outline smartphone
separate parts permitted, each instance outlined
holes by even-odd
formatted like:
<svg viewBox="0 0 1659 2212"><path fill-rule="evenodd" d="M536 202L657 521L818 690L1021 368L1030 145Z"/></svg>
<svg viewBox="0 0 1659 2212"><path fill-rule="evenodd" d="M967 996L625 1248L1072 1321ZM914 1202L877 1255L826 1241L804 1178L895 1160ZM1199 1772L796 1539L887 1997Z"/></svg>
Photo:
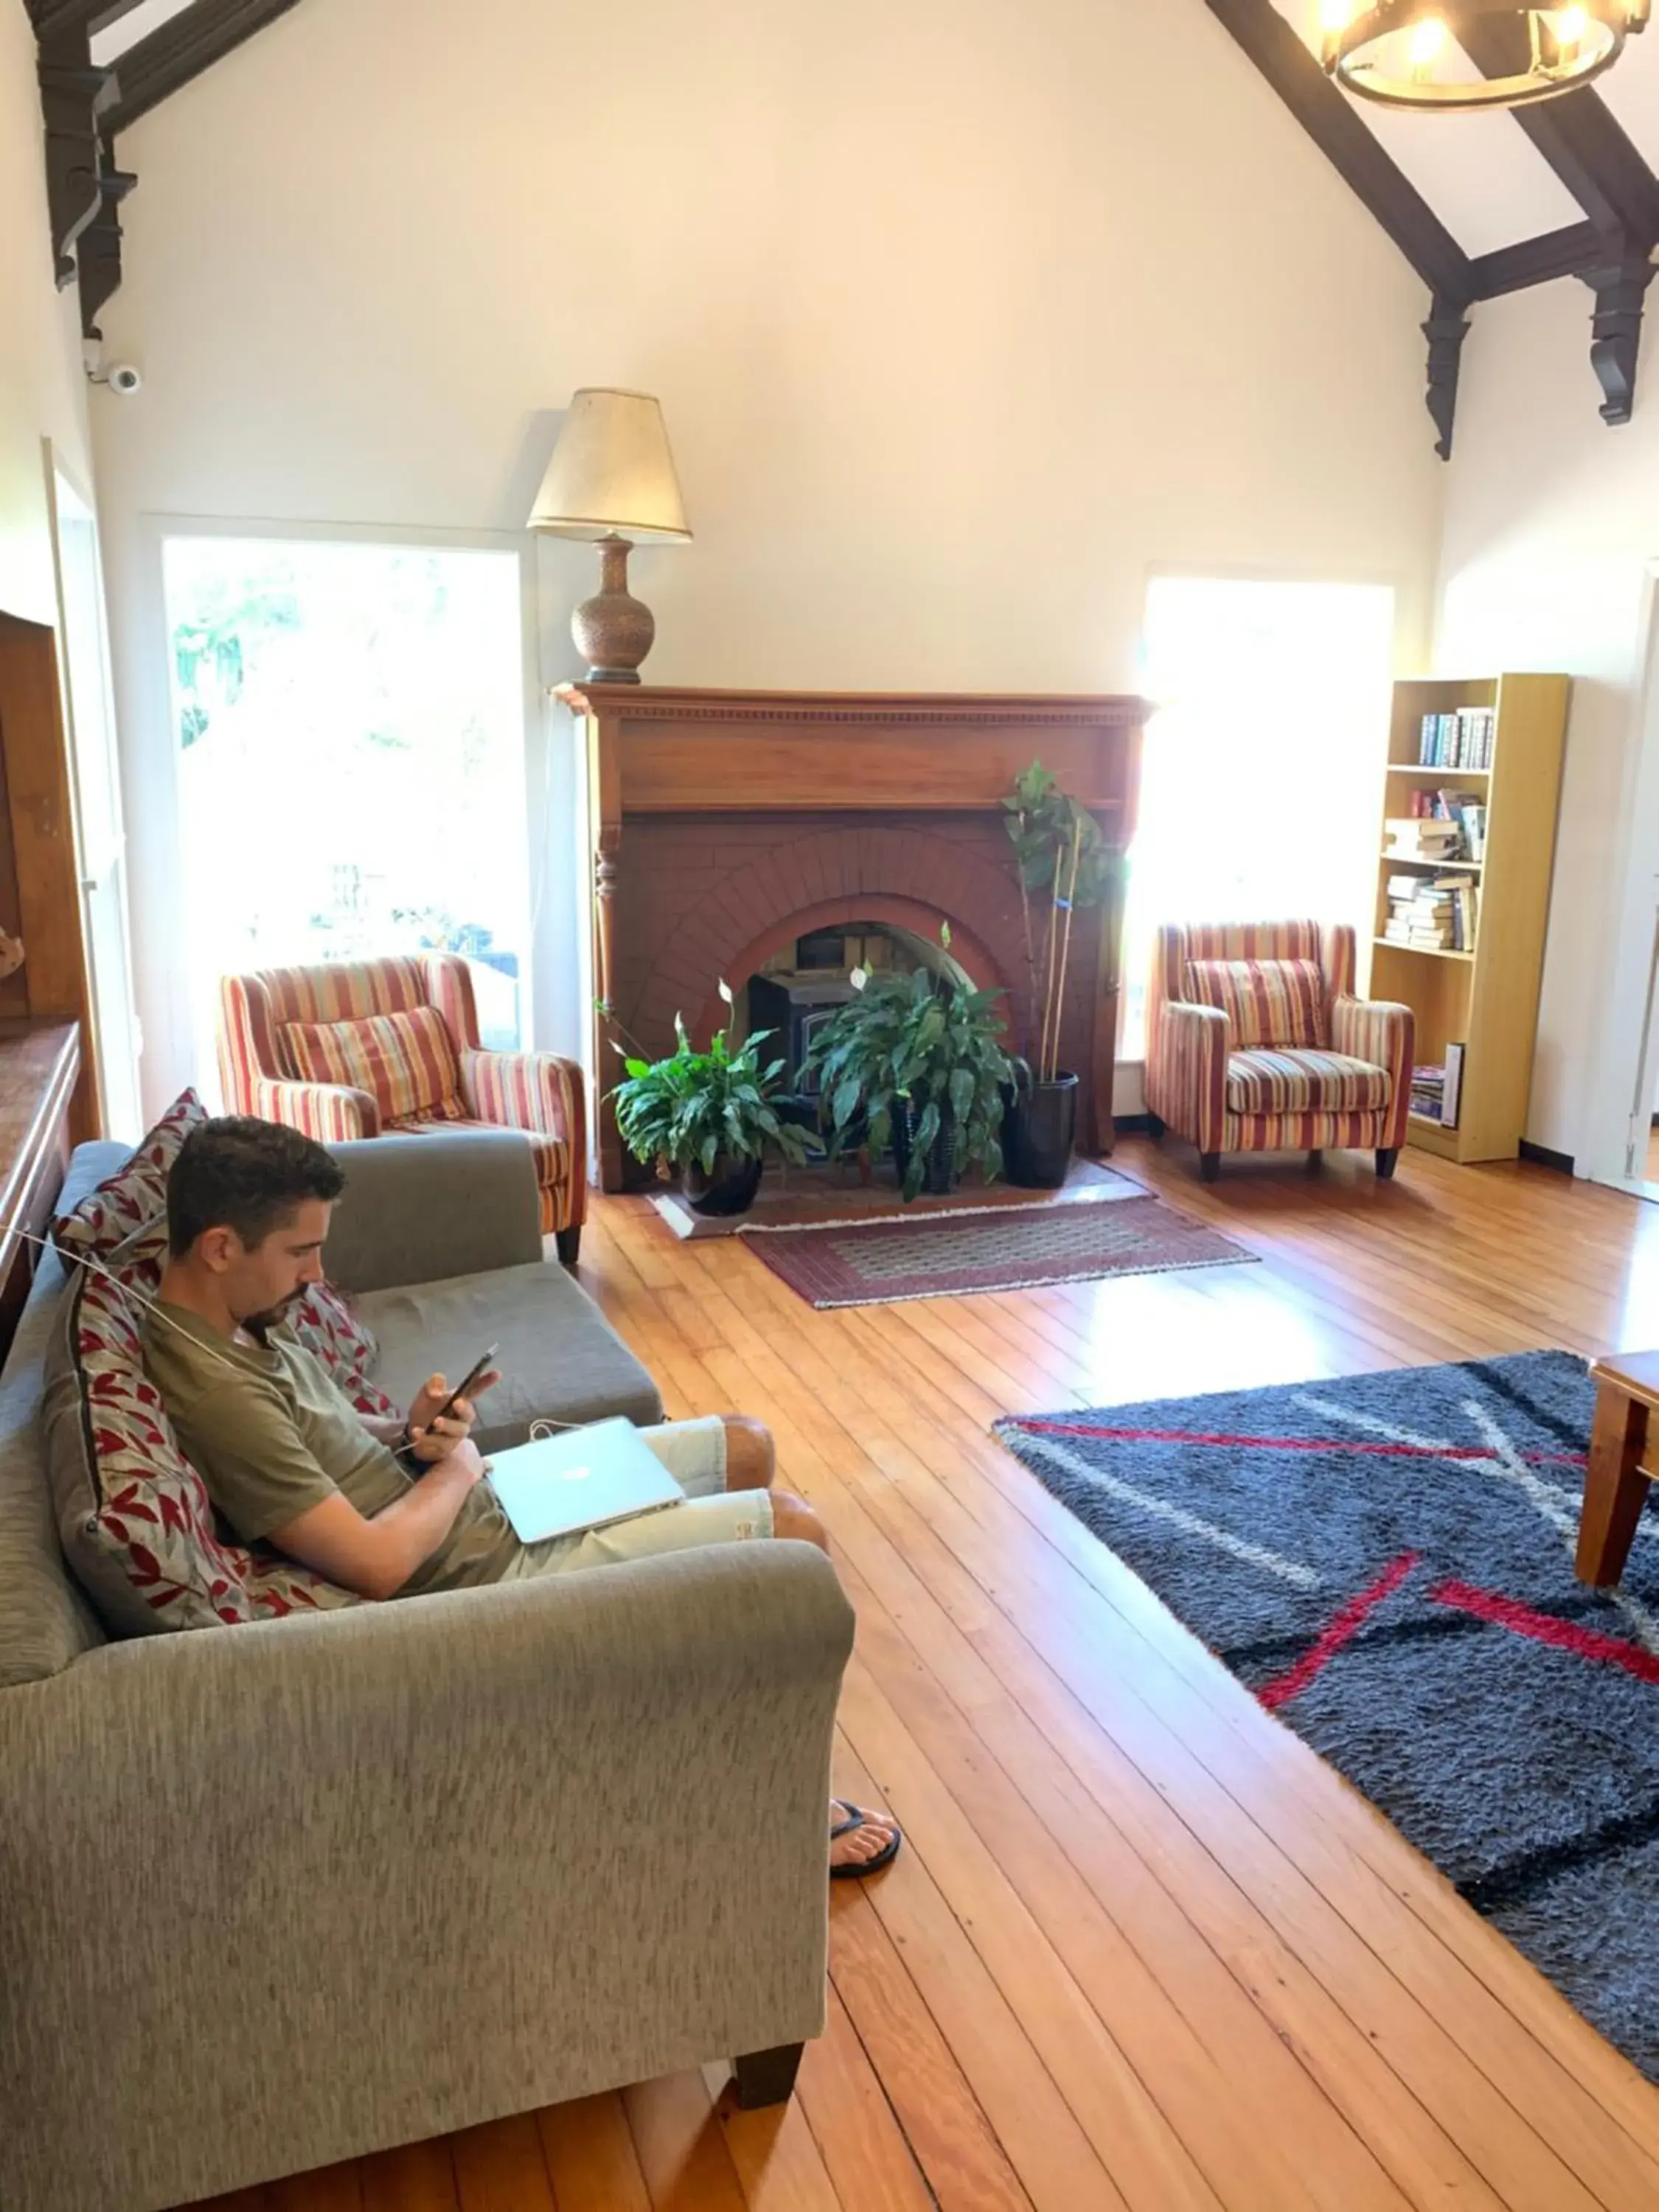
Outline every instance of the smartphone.
<svg viewBox="0 0 1659 2212"><path fill-rule="evenodd" d="M446 1402L433 1417L434 1421L447 1418L459 1400L470 1395L483 1375L489 1371L499 1349L498 1345L491 1345L479 1358Z"/></svg>

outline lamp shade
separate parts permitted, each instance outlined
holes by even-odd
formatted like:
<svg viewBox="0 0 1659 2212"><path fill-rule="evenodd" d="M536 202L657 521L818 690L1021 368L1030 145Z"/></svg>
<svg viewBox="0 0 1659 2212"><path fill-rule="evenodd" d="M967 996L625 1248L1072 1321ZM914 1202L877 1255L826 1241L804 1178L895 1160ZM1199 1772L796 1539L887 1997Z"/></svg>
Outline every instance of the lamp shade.
<svg viewBox="0 0 1659 2212"><path fill-rule="evenodd" d="M608 388L582 388L574 393L529 520L529 528L578 538L597 539L613 535L630 539L688 540L690 536L661 410L655 397Z"/></svg>

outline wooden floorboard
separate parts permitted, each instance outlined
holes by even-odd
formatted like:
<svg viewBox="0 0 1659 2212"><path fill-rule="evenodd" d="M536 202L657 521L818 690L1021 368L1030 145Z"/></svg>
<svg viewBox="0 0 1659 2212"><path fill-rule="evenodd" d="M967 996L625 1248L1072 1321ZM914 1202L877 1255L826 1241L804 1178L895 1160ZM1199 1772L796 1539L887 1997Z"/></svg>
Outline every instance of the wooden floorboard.
<svg viewBox="0 0 1659 2212"><path fill-rule="evenodd" d="M1659 1343L1659 1208L1528 1165L1464 1170L1408 1151L1393 1184L1378 1185L1360 1159L1229 1163L1217 1185L1200 1186L1182 1147L1127 1140L1114 1164L1242 1244L1254 1265L815 1314L734 1239L679 1243L642 1200L601 1201L586 1232L580 1278L657 1375L672 1413L747 1409L773 1424L782 1481L823 1515L860 1621L836 1743L836 1787L891 1802L908 1841L889 1875L832 1897L830 2021L781 2111L738 2112L723 2063L218 2200L220 2212L1652 2212L1659 2204L1659 2096L1360 1799L1254 1700L986 1431L997 1414L1275 1383L1554 1345L1587 1352Z"/></svg>

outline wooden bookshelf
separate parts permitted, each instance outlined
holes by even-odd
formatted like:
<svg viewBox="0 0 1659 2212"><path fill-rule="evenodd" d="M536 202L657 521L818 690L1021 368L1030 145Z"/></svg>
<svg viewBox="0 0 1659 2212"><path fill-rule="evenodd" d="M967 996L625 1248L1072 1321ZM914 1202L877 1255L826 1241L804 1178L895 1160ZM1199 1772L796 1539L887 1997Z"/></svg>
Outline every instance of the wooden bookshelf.
<svg viewBox="0 0 1659 2212"><path fill-rule="evenodd" d="M1370 996L1410 1005L1416 1021L1415 1061L1442 1062L1449 1042L1465 1046L1457 1127L1451 1128L1413 1113L1408 1126L1408 1142L1462 1164L1516 1157L1528 1109L1556 828L1569 680L1559 675L1510 674L1478 679L1408 679L1395 684L1381 845L1388 845L1387 820L1409 814L1411 793L1424 787L1480 791L1487 809L1484 855L1480 865L1408 860L1383 852L1378 861ZM1462 951L1413 947L1384 939L1389 878L1416 872L1463 874L1477 887L1479 908L1474 946ZM1486 770L1425 766L1419 759L1422 717L1467 707L1496 708L1491 766Z"/></svg>

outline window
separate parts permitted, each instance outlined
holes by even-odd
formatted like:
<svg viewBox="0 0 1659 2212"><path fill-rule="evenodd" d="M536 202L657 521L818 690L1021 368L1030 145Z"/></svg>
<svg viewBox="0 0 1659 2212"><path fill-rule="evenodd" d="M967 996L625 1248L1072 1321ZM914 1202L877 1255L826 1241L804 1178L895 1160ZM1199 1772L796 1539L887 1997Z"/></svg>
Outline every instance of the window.
<svg viewBox="0 0 1659 2212"><path fill-rule="evenodd" d="M1146 633L1146 690L1158 706L1146 738L1139 826L1130 854L1125 939L1126 1018L1121 1051L1127 1059L1144 1055L1146 991L1157 927L1164 922L1311 917L1353 923L1364 944L1372 927L1382 778L1391 697L1395 593L1385 586L1161 577L1150 587Z"/></svg>
<svg viewBox="0 0 1659 2212"><path fill-rule="evenodd" d="M471 961L483 1043L508 1049L522 1041L530 925L525 778L525 672L519 556L508 551L191 535L165 541L164 563L183 869L198 1066L213 1066L219 977L254 969L441 948Z"/></svg>

